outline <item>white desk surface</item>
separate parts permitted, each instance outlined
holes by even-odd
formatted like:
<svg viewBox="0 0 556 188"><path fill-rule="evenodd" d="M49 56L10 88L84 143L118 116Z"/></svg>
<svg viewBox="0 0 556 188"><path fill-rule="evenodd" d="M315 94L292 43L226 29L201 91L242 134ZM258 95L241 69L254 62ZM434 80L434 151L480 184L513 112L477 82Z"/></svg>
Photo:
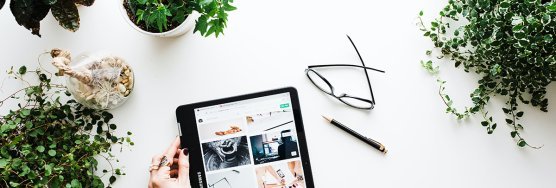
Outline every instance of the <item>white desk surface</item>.
<svg viewBox="0 0 556 188"><path fill-rule="evenodd" d="M525 111L523 136L533 145L544 145L543 149L518 148L510 136L510 128L501 123L492 135L487 135L478 117L459 122L453 117L444 113L445 107L437 93L437 85L432 77L420 67L419 61L427 58L424 51L432 47L432 43L422 36L415 24L418 12L423 9L429 22L444 5L446 1L322 1L314 0L254 1L236 1L238 10L230 14L225 35L217 39L188 34L179 38L168 39L154 38L140 34L127 25L119 10L119 1L98 0L91 8L80 8L81 28L75 33L63 30L50 14L41 24L42 39L35 36L16 23L7 5L0 11L2 58L1 69L5 70L11 65L36 66L36 58L38 54L55 47L71 50L75 55L85 51L106 50L125 58L134 67L137 82L132 96L125 105L113 111L120 134L132 130L135 147L117 154L127 174L119 179L113 187L145 187L148 181L148 167L151 157L165 149L177 134L174 111L177 105L293 85L299 91L315 183L317 187L554 187L556 183L556 112L554 108L556 85L549 86L550 112L544 113L528 106L521 106ZM376 108L370 112L351 109L318 91L305 76L304 69L311 64L347 63L358 64L358 58L344 34L351 35L369 66L386 70L386 74L370 73L377 103ZM470 104L469 94L476 85L476 77L453 68L453 64L442 64L443 77L448 81L448 90L460 105ZM322 70L339 90L367 96L364 75L360 70L346 69ZM390 151L387 155L383 155L364 143L328 124L321 118L321 114L330 115L366 135L384 143ZM500 109L505 99L495 98L489 108L499 122L503 122L504 116ZM3 89L2 96L21 85L11 84Z"/></svg>

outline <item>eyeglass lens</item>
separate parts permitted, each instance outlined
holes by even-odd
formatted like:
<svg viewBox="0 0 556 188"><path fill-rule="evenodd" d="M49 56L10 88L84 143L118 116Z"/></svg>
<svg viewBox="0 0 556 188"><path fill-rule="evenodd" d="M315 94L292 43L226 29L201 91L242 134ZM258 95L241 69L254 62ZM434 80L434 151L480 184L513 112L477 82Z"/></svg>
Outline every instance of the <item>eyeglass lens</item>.
<svg viewBox="0 0 556 188"><path fill-rule="evenodd" d="M316 86L321 90L326 93L333 95L332 87L326 82L324 78L319 75L314 70L310 69L307 70L307 75L312 83Z"/></svg>

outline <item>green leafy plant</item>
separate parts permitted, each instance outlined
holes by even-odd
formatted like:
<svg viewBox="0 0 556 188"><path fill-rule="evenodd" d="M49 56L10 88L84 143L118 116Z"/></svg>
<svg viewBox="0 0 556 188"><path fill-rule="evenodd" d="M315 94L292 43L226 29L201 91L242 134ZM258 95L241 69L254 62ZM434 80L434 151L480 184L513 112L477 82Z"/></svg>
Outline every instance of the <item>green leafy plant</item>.
<svg viewBox="0 0 556 188"><path fill-rule="evenodd" d="M44 19L50 10L52 10L52 14L62 27L73 32L78 30L80 20L77 5L91 6L94 2L94 0L11 0L10 6L11 11L19 25L23 26L32 32L31 33L40 37L40 21Z"/></svg>
<svg viewBox="0 0 556 188"><path fill-rule="evenodd" d="M554 39L556 34L556 3L542 0L449 0L448 4L440 11L439 16L426 27L422 19L423 11L419 15L419 25L425 36L429 38L439 52L439 59L446 58L451 60L456 67L463 67L464 72L473 72L483 77L478 82L478 86L470 95L473 105L462 111L453 107L453 102L445 92L445 86L446 82L438 77L438 68L434 66L432 61L421 61L422 65L430 72L437 76L437 81L440 85L439 94L447 107L446 112L453 114L459 119L475 114L480 113L483 119L481 123L487 130L487 134L492 134L497 125L485 109L492 96L498 95L506 99L506 105L502 110L507 116L504 121L511 129L510 136L515 139L519 147L530 146L520 134L524 126L518 122L525 113L518 108L520 104L529 104L545 112L548 110L548 100L546 96L546 88L551 82L556 80L556 44ZM432 51L428 50L426 55L432 55Z"/></svg>
<svg viewBox="0 0 556 188"><path fill-rule="evenodd" d="M86 108L72 100L63 100L70 95L65 86L51 82L51 74L42 69L28 71L24 65L16 70L8 70L8 76L13 79L22 80L27 86L19 90L0 101L0 106L10 102L18 106L0 117L0 187L104 187L105 185L101 179L104 175L109 175L107 186L111 185L119 175L125 175L121 169L111 166L114 161L119 162L112 154L115 145L119 145L122 151L122 146L135 144L130 140L131 131L122 137L117 137L113 131L118 127L110 122L113 117L111 113L104 111L99 111ZM97 159L106 160L111 168L102 170L102 176L95 175L98 164ZM29 77L36 78L28 81ZM31 84L31 82L38 82L38 84Z"/></svg>
<svg viewBox="0 0 556 188"><path fill-rule="evenodd" d="M172 29L178 26L194 11L200 13L200 17L196 21L194 32L200 31L201 35L206 37L213 34L217 37L222 34L227 22L228 12L236 9L236 7L232 6L233 0L127 0L123 2L128 12L130 19L135 22L138 26L144 30L152 32L164 32Z"/></svg>

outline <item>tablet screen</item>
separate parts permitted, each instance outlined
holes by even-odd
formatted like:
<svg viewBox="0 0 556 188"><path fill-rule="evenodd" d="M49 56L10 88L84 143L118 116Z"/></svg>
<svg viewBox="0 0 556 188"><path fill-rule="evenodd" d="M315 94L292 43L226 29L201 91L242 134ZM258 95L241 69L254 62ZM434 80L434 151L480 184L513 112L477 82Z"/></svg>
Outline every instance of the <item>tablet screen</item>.
<svg viewBox="0 0 556 188"><path fill-rule="evenodd" d="M302 158L298 141L295 121L290 94L289 92L267 96L197 108L194 111L206 177L206 182L209 188L237 188L292 187L306 187Z"/></svg>

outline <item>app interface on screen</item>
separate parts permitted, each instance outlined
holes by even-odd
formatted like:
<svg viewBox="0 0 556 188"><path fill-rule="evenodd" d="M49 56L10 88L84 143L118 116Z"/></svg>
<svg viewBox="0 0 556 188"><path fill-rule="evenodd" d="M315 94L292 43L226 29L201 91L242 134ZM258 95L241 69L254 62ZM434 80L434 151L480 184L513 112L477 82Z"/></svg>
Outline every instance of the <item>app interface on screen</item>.
<svg viewBox="0 0 556 188"><path fill-rule="evenodd" d="M203 156L204 166L208 187L213 188L254 188L273 187L302 188L306 187L305 182L291 102L289 93L274 95L212 106L195 109L195 114Z"/></svg>

